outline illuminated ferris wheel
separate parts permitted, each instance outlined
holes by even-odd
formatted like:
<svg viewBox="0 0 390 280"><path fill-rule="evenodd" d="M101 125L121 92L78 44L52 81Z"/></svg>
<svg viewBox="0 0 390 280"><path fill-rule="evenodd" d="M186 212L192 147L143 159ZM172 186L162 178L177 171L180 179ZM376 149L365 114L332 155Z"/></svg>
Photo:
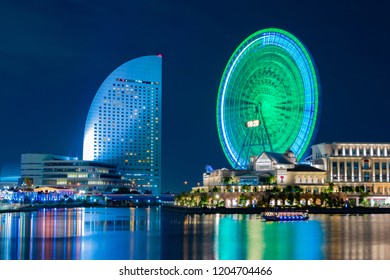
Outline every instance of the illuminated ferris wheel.
<svg viewBox="0 0 390 280"><path fill-rule="evenodd" d="M308 51L302 43L291 34L283 30L271 28L259 31L246 38L238 47L231 57L225 69L220 83L217 104L217 125L220 141L227 159L234 168L241 169L247 168L250 156L258 156L264 151L284 153L288 148L294 152L298 160L303 157L316 133L316 127L319 121L320 97L320 84L315 65Z"/></svg>

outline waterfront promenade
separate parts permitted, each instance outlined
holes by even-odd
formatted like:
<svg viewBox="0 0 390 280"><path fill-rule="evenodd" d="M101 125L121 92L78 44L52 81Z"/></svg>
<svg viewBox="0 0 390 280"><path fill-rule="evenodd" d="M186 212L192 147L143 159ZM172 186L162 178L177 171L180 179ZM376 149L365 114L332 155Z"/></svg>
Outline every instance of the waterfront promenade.
<svg viewBox="0 0 390 280"><path fill-rule="evenodd" d="M187 214L214 214L218 213L223 214L260 214L265 211L271 208L259 207L238 207L232 208L218 207L214 208L190 207L185 207L169 205L164 205L163 208L164 210L182 213ZM314 207L287 208L278 208L282 210L295 209L307 210L311 214L379 214L390 213L390 208L368 207L360 207L338 208Z"/></svg>
<svg viewBox="0 0 390 280"><path fill-rule="evenodd" d="M64 204L62 203L40 204L22 204L18 203L10 204L0 204L0 213L15 212L21 212L36 211L41 209L60 208L66 208L87 207L104 207L103 205L95 203L90 203L83 201L85 202L77 202Z"/></svg>
<svg viewBox="0 0 390 280"><path fill-rule="evenodd" d="M164 210L172 212L187 214L243 214L260 214L265 211L271 209L264 207L235 207L231 208L219 207L212 208L202 207L186 207L162 204L158 205L154 203L129 206L121 205L119 206L105 205L98 203L88 203L84 201L82 202L76 202L64 204L62 203L40 204L6 204L0 205L0 213L13 212L36 211L41 209L60 208L91 207L121 208L138 207L157 207L161 206ZM300 207L301 210L307 210L311 214L386 214L386 213L390 214L390 208L368 207L351 207L347 208L345 207L331 208L315 206L311 207ZM293 208L286 207L282 207L281 210L285 209L286 211Z"/></svg>
<svg viewBox="0 0 390 280"><path fill-rule="evenodd" d="M9 212L33 211L46 208L64 208L87 207L110 207L115 208L122 207L153 207L168 204L173 204L174 198L174 194L162 194L158 196L142 194L114 194L110 193L106 194L100 194L88 196L72 195L66 198L56 193L42 193L40 196L36 193L28 193L29 197L25 198L25 193L21 192L11 192L12 196L9 196L7 200L0 200L0 213ZM33 194L35 199L30 198Z"/></svg>

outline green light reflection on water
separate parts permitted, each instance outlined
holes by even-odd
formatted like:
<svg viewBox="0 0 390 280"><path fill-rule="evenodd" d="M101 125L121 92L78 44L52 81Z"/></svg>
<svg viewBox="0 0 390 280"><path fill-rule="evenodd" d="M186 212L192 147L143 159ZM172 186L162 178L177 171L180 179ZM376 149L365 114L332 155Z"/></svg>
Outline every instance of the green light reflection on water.
<svg viewBox="0 0 390 280"><path fill-rule="evenodd" d="M312 260L323 259L322 247L323 239L320 222L314 220L301 222L263 222L258 215L245 216L232 215L228 216L223 216L216 224L217 229L215 239L214 249L216 254L216 259L225 260L257 260L261 259L268 260Z"/></svg>

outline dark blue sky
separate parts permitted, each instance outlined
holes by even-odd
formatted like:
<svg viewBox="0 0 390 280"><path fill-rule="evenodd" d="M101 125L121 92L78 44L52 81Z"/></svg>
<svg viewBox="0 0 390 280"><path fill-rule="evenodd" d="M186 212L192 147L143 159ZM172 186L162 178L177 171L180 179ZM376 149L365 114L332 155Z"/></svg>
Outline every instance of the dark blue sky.
<svg viewBox="0 0 390 280"><path fill-rule="evenodd" d="M4 173L10 164L19 162L21 153L42 152L82 157L82 145L85 121L91 101L105 77L121 64L139 56L162 53L163 57L163 191L183 191L201 181L206 163L218 168L229 167L218 139L215 115L218 86L226 63L237 46L249 35L264 28L275 27L287 30L300 39L310 51L317 65L322 87L322 115L316 142L337 141L353 141L390 142L388 119L390 104L388 85L390 73L390 20L387 1L284 1L280 0L266 1L255 0L221 1L185 0L157 1L50 0L34 1L2 0L0 4L0 119L1 123L0 158ZM183 183L186 179L190 183L186 188Z"/></svg>

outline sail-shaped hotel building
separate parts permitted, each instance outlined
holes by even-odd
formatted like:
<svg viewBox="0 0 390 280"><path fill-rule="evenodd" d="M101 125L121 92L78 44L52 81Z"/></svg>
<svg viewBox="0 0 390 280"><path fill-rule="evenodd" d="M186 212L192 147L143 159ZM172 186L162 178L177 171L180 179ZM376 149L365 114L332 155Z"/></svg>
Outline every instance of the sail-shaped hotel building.
<svg viewBox="0 0 390 280"><path fill-rule="evenodd" d="M129 61L115 69L104 81L97 92L90 107L86 122L84 136L83 159L115 164L124 179L128 180L131 185L143 192L147 190L155 194L159 194L161 190L161 116L162 86L162 55L152 55L137 58Z"/></svg>

